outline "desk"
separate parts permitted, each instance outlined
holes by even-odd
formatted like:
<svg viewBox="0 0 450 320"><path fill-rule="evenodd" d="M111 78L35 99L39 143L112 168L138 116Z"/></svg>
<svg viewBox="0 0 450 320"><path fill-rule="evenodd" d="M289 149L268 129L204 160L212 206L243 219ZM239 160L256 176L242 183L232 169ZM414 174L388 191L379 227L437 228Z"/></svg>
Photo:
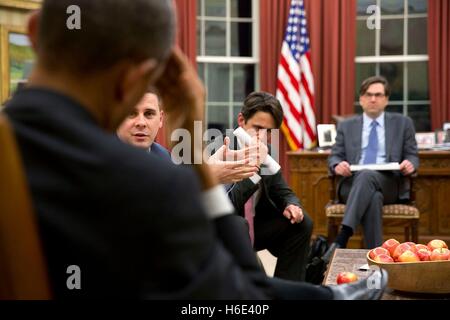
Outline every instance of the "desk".
<svg viewBox="0 0 450 320"><path fill-rule="evenodd" d="M417 178L415 179L416 203L421 213L419 224L419 242L424 243L435 238L439 238L450 243L450 207L448 200L450 193L450 151L419 151L420 164ZM314 221L314 234L320 234L327 235L327 223L324 209L329 199L330 182L328 178L327 163L329 152L295 151L297 152L288 152L288 158L290 174L290 185L301 201L304 207ZM384 229L385 239L395 238L403 242L403 228L396 226L389 226ZM356 235L350 239L349 248L361 248L361 235Z"/></svg>
<svg viewBox="0 0 450 320"><path fill-rule="evenodd" d="M368 277L371 271L362 271L358 270L361 265L367 264L366 254L370 250L360 249L336 249L334 254L327 269L323 283L325 285L336 285L336 278L339 273L345 271L353 272L357 275L359 279L364 279ZM382 297L382 300L406 300L429 299L443 299L448 300L450 299L450 295L446 294L434 294L412 293L398 291L387 288Z"/></svg>

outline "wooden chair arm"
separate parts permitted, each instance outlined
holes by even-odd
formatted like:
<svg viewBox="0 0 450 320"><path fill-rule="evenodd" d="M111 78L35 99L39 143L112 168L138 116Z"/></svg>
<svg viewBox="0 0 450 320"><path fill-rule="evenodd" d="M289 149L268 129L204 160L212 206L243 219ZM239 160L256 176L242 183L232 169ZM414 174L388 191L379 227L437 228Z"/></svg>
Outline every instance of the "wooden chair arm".
<svg viewBox="0 0 450 320"><path fill-rule="evenodd" d="M414 182L415 180L418 176L417 171L415 172L409 176L410 186L410 201L412 205L415 205L416 195L415 183Z"/></svg>
<svg viewBox="0 0 450 320"><path fill-rule="evenodd" d="M336 191L337 176L336 175L332 173L328 173L329 185L329 203L335 204L338 203L338 199Z"/></svg>

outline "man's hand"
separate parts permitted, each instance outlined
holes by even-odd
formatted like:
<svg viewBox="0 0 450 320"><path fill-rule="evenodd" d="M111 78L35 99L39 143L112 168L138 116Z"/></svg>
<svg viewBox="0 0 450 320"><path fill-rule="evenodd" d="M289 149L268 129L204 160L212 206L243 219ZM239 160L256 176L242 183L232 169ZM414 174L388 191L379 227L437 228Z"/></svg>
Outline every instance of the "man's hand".
<svg viewBox="0 0 450 320"><path fill-rule="evenodd" d="M249 162L241 160L242 161L223 161L213 162L209 164L211 169L211 173L218 179L219 183L224 184L235 183L240 181L244 179L252 177L258 171L258 167L249 164Z"/></svg>
<svg viewBox="0 0 450 320"><path fill-rule="evenodd" d="M162 73L155 85L162 100L162 106L164 110L166 118L166 127L170 136L175 129L187 129L190 133L192 138L194 138L194 121L203 121L205 98L205 89L195 70L190 64L179 48L174 47ZM211 173L207 164L201 161L201 164L195 164L194 157L198 155L202 156L203 152L203 140L195 141L195 139L191 139L191 163L198 174L204 189L210 189L216 185L217 181Z"/></svg>
<svg viewBox="0 0 450 320"><path fill-rule="evenodd" d="M301 208L295 205L291 204L286 207L283 213L283 217L284 216L291 221L292 224L299 223L303 220L304 217L303 212Z"/></svg>
<svg viewBox="0 0 450 320"><path fill-rule="evenodd" d="M208 160L208 164L215 163L218 161L248 161L251 165L255 166L260 167L265 160L268 154L268 147L262 142L260 140L257 134L252 140L251 144L241 149L237 150L231 150L229 147L230 141L229 137L225 137L224 141L224 145L219 148Z"/></svg>
<svg viewBox="0 0 450 320"><path fill-rule="evenodd" d="M404 160L400 165L400 169L403 175L408 175L412 174L415 170L414 165L408 160Z"/></svg>
<svg viewBox="0 0 450 320"><path fill-rule="evenodd" d="M229 148L230 141L229 137L226 136L224 139L224 143L214 154L209 157L208 162L209 164L214 163L221 161L232 160L244 160L242 159L227 159L228 155L231 151ZM206 157L209 155L205 154L204 156Z"/></svg>
<svg viewBox="0 0 450 320"><path fill-rule="evenodd" d="M352 175L351 171L350 170L350 165L347 161L343 161L334 167L336 168L334 169L336 174L339 175L347 177Z"/></svg>
<svg viewBox="0 0 450 320"><path fill-rule="evenodd" d="M268 154L268 148L264 143L262 139L264 137L260 136L259 131L252 138L252 140L249 146L249 155L250 163L260 167L262 163L264 163L265 160Z"/></svg>
<svg viewBox="0 0 450 320"><path fill-rule="evenodd" d="M248 147L238 150L231 150L229 147L230 141L229 137L225 137L223 146L218 149L208 160L208 163L211 169L212 174L219 180L219 183L225 184L238 182L244 179L249 178L259 171L257 164L251 164L250 161L251 156L256 152L256 146Z"/></svg>
<svg viewBox="0 0 450 320"><path fill-rule="evenodd" d="M175 46L165 66L165 70L155 84L162 99L162 104L166 117L168 127L170 134L173 129L179 128L193 129L194 125L194 121L203 121L205 98L205 89L203 84L199 78L196 72L179 48Z"/></svg>

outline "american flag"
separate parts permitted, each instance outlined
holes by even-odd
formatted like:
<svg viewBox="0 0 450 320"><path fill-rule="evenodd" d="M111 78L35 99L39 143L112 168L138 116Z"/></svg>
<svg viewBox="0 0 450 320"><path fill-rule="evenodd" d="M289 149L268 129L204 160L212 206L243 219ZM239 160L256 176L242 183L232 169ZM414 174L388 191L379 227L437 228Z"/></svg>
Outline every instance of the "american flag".
<svg viewBox="0 0 450 320"><path fill-rule="evenodd" d="M314 81L311 68L310 51L310 46L303 0L292 0L285 37L282 46L280 61L278 68L278 72L277 91L276 95L283 108L284 116L282 129L292 150L313 148L316 142L316 125L314 103Z"/></svg>

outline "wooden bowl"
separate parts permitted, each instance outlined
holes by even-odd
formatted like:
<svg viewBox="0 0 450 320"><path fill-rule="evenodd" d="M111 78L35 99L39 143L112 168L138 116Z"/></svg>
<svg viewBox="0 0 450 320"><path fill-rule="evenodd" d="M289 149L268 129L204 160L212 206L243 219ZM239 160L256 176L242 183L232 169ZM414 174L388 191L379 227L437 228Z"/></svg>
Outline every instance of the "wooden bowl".
<svg viewBox="0 0 450 320"><path fill-rule="evenodd" d="M367 260L369 264L378 266L386 270L389 275L388 287L392 289L409 292L428 293L450 293L450 260L444 261L431 261L395 263L382 263L376 262L369 257L369 253L367 253Z"/></svg>

